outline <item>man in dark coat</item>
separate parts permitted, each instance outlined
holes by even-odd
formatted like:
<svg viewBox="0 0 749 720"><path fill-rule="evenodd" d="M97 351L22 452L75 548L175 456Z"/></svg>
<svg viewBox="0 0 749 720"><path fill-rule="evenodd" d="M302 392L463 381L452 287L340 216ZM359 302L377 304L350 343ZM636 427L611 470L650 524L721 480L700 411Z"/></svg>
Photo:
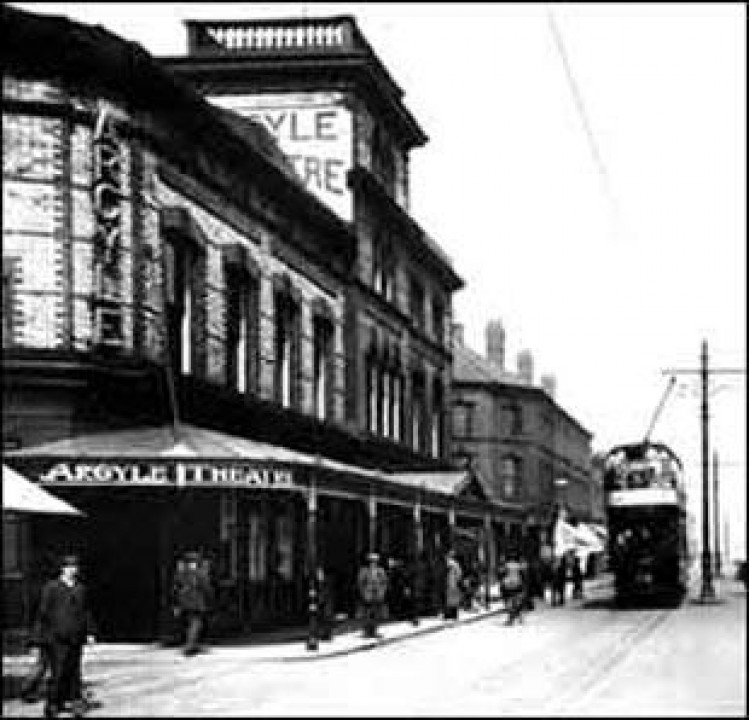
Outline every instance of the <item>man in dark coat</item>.
<svg viewBox="0 0 749 720"><path fill-rule="evenodd" d="M208 573L202 558L199 553L191 551L185 554L183 567L175 574L174 587L174 596L176 604L176 609L180 619L184 624L186 638L184 650L185 655L193 655L200 651L200 638L203 631L206 616L211 607L213 600L213 591Z"/></svg>
<svg viewBox="0 0 749 720"><path fill-rule="evenodd" d="M86 588L79 580L79 561L76 555L67 555L61 560L59 577L48 581L43 587L40 601L39 618L42 638L48 650L51 674L44 711L45 717L55 717L62 707L64 700L71 700L73 716L82 717L84 707L81 677L82 650L85 643L94 641L94 624L87 598Z"/></svg>

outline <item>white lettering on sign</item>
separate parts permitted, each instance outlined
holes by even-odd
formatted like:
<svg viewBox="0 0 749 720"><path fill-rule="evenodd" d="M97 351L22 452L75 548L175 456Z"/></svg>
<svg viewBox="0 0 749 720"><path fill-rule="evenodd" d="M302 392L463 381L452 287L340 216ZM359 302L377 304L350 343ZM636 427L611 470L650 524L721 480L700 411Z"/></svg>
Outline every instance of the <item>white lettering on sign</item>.
<svg viewBox="0 0 749 720"><path fill-rule="evenodd" d="M247 95L225 95L208 97L213 103L250 119L266 128L273 136L307 189L314 194L346 221L351 221L353 217L352 195L347 185L347 173L353 162L353 119L350 110L345 106L339 93L295 93L288 95L280 94L251 96Z"/></svg>
<svg viewBox="0 0 749 720"><path fill-rule="evenodd" d="M216 486L292 487L294 478L292 470L287 468L263 468L242 464L189 463L181 462L167 464L131 462L127 463L74 463L60 462L39 476L40 482L52 484L62 483L80 485L143 485Z"/></svg>

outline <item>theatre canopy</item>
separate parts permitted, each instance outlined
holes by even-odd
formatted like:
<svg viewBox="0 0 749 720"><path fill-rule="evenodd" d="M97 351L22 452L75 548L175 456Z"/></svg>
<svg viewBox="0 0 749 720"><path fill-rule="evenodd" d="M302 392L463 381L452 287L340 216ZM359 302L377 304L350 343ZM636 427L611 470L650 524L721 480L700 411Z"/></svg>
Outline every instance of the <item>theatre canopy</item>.
<svg viewBox="0 0 749 720"><path fill-rule="evenodd" d="M10 467L2 465L2 504L4 512L63 515L78 516L83 514L79 510L30 481Z"/></svg>

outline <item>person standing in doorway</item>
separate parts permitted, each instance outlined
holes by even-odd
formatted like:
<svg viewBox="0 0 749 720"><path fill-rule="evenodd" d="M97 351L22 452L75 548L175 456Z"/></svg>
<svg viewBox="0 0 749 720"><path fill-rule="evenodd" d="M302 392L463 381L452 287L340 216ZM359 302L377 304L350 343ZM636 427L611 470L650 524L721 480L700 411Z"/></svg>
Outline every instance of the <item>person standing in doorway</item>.
<svg viewBox="0 0 749 720"><path fill-rule="evenodd" d="M80 561L76 555L67 555L62 558L58 577L47 582L42 589L39 612L39 623L41 638L47 649L51 672L44 709L44 717L56 717L68 699L71 703L73 717L81 717L84 712L81 671L83 646L87 642L93 643L95 638L94 622L88 602L87 591L80 579Z"/></svg>
<svg viewBox="0 0 749 720"><path fill-rule="evenodd" d="M458 610L461 599L461 581L463 573L461 567L456 558L455 551L451 549L447 552L445 572L445 596L444 619L457 619L458 615Z"/></svg>
<svg viewBox="0 0 749 720"><path fill-rule="evenodd" d="M379 562L379 557L378 553L370 552L367 557L367 564L361 568L358 577L358 586L365 613L364 636L368 638L378 637L377 626L382 614L382 609L388 585L387 575Z"/></svg>

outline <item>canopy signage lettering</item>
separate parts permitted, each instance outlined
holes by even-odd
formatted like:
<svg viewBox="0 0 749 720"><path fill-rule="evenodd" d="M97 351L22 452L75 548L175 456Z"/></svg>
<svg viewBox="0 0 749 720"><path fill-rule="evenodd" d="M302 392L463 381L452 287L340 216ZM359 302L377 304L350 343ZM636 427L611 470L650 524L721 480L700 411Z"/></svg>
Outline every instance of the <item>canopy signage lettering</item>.
<svg viewBox="0 0 749 720"><path fill-rule="evenodd" d="M262 467L247 463L178 462L122 462L118 463L106 462L60 462L38 476L40 483L49 485L106 486L116 485L198 487L218 486L276 488L294 488L294 473L290 468Z"/></svg>

